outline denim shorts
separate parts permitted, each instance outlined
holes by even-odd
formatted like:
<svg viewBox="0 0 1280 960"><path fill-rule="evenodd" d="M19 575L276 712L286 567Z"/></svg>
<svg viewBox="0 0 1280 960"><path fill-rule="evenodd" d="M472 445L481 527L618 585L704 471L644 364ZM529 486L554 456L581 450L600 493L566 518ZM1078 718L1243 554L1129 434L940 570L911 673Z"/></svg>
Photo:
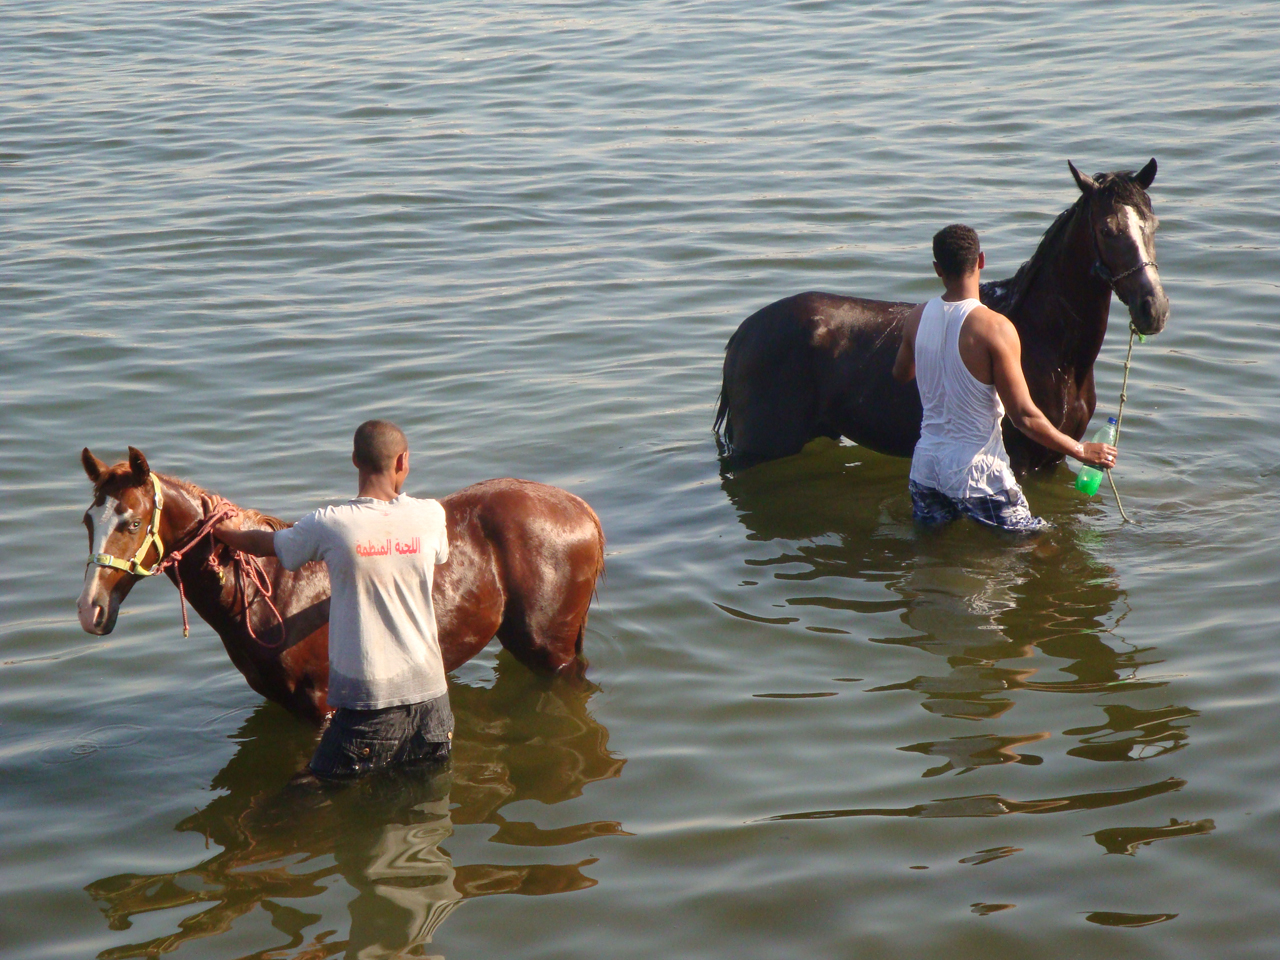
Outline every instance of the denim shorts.
<svg viewBox="0 0 1280 960"><path fill-rule="evenodd" d="M909 481L914 520L921 525L931 527L946 524L965 514L986 527L1020 533L1036 533L1051 528L1052 524L1031 514L1027 501L1019 488L1013 487L993 496L953 498L915 481Z"/></svg>
<svg viewBox="0 0 1280 960"><path fill-rule="evenodd" d="M310 770L319 777L336 779L357 777L385 767L445 761L450 754L454 724L447 693L432 700L371 710L339 708L333 713L309 764Z"/></svg>

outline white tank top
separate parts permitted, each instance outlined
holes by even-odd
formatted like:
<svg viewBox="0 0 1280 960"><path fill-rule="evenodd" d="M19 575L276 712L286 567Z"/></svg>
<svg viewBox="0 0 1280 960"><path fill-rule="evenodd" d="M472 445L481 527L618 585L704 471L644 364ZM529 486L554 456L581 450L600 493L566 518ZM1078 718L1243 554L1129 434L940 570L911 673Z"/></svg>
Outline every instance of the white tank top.
<svg viewBox="0 0 1280 960"><path fill-rule="evenodd" d="M957 342L965 318L980 302L976 299L948 302L939 297L926 303L918 328L915 345L916 378L923 408L921 438L914 451L910 479L955 498L992 495L1017 487L1003 443L1000 426L1005 410L994 386L979 382L963 363Z"/></svg>

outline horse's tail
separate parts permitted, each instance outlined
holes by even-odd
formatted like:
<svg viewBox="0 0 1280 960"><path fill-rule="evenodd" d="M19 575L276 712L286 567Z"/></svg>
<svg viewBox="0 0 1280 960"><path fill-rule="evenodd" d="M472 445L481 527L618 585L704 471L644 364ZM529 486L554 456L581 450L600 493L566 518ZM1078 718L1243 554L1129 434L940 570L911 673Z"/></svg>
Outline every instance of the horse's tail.
<svg viewBox="0 0 1280 960"><path fill-rule="evenodd" d="M598 546L598 555L596 567L594 573L594 582L596 586L593 592L593 598L598 598L598 584L605 574L605 555L606 539L603 528L598 516L593 509L588 506L588 511L595 527Z"/></svg>
<svg viewBox="0 0 1280 960"><path fill-rule="evenodd" d="M731 431L731 425L729 419L729 407L725 389L723 385L718 397L718 407L713 426L713 430L719 440L727 443L727 438Z"/></svg>
<svg viewBox="0 0 1280 960"><path fill-rule="evenodd" d="M716 414L713 424L713 430L722 453L726 453L732 450L732 439L733 433L728 396L728 371L729 361L741 328L740 326L729 339L725 347L726 355L725 368L722 377L722 386L718 398L718 405Z"/></svg>
<svg viewBox="0 0 1280 960"><path fill-rule="evenodd" d="M575 644L576 654L581 658L585 636L585 630L589 608L592 602L598 602L599 583L605 576L605 552L606 540L601 522L594 509L582 501L595 528L598 553L594 570L592 574L592 591L579 623Z"/></svg>

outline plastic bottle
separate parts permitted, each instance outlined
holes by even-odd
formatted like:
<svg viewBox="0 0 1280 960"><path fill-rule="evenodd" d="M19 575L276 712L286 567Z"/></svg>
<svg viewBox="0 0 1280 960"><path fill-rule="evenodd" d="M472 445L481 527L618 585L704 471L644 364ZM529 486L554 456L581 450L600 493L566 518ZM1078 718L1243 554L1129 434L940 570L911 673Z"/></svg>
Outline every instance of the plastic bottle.
<svg viewBox="0 0 1280 960"><path fill-rule="evenodd" d="M1077 476L1075 483L1075 488L1089 496L1097 494L1105 471L1089 465L1083 465ZM1118 421L1115 417L1109 417L1107 423L1099 428L1090 439L1090 442L1109 444L1115 444Z"/></svg>

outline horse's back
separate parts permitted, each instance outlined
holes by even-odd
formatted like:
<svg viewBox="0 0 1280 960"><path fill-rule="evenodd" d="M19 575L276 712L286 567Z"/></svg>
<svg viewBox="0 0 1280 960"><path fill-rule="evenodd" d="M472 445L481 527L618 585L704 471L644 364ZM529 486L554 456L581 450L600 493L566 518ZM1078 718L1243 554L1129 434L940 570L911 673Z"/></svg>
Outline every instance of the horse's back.
<svg viewBox="0 0 1280 960"><path fill-rule="evenodd" d="M882 398L903 389L892 381L891 370L901 337L902 324L914 304L864 299L813 291L774 301L744 320L727 345L721 396L716 424L733 453L758 460L794 454L816 436L846 436L888 453L909 452L915 438L898 443L899 425L877 424L874 413Z"/></svg>
<svg viewBox="0 0 1280 960"><path fill-rule="evenodd" d="M587 503L572 493L550 485L519 479L504 478L482 481L444 497L441 501L451 526L461 522L478 524L493 545L531 548L543 552L573 552L582 545L597 546L602 557L602 533L598 517Z"/></svg>

